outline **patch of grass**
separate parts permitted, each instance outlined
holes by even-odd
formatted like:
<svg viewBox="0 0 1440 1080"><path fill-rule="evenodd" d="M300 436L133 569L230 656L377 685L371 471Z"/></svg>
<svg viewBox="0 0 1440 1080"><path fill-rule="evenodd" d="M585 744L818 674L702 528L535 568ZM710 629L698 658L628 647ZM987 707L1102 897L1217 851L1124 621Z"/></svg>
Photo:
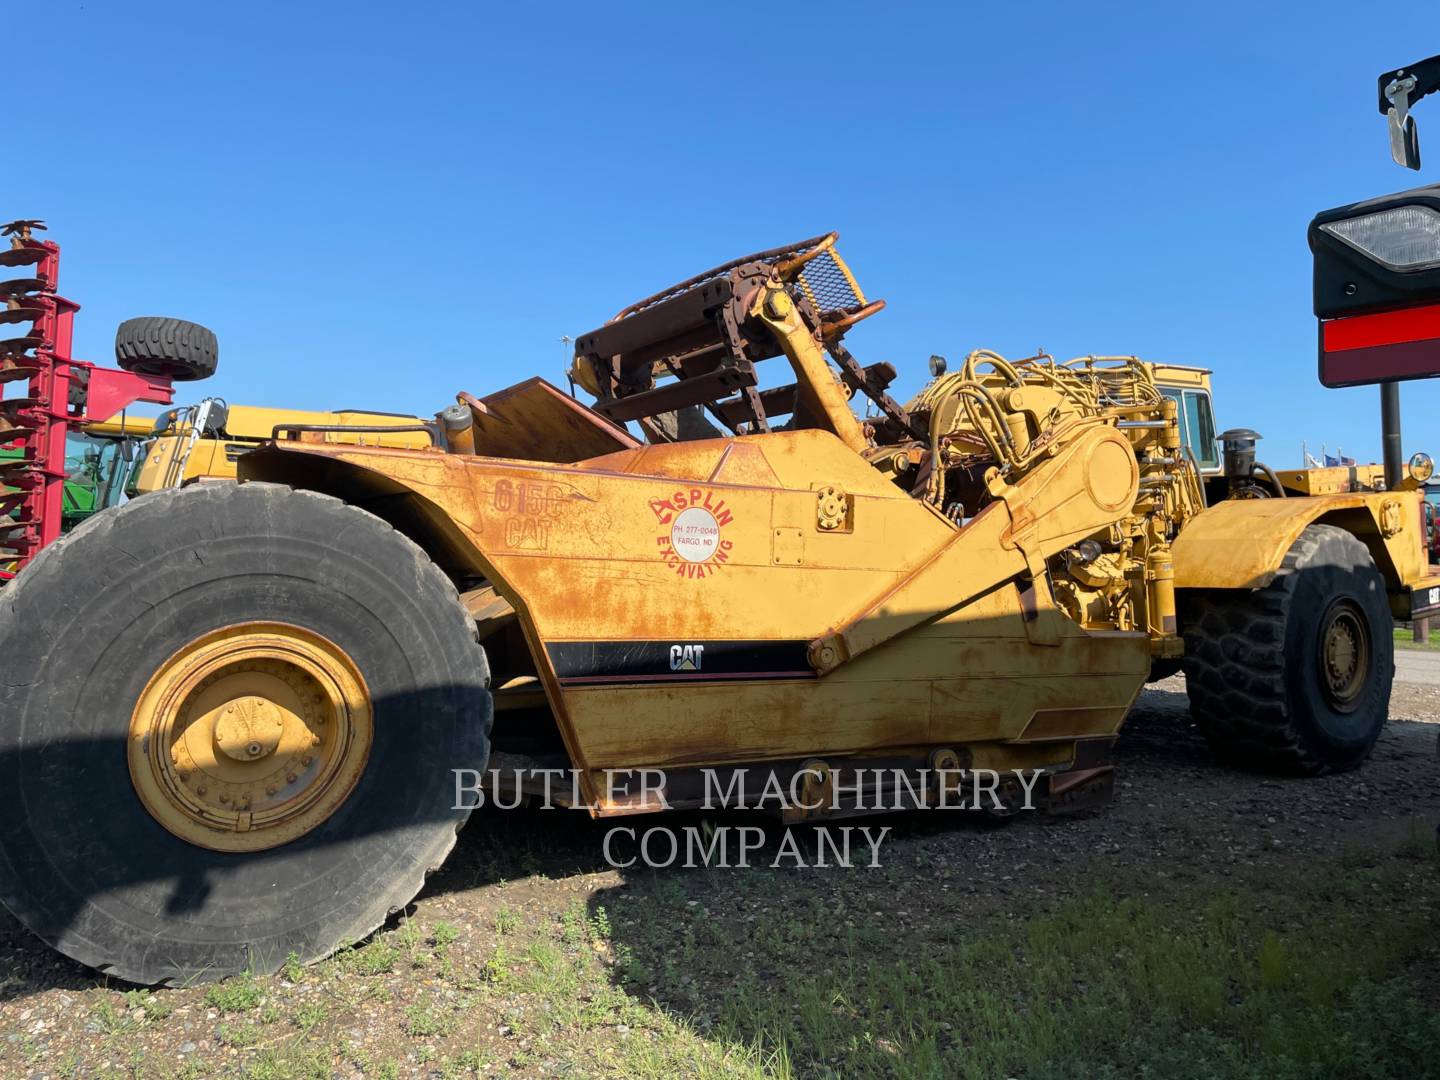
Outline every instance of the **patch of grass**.
<svg viewBox="0 0 1440 1080"><path fill-rule="evenodd" d="M1414 639L1414 633L1412 628L1407 626L1403 627L1397 625L1392 632L1396 648L1425 649L1440 649L1440 625L1430 631L1428 640L1424 642L1419 642Z"/></svg>
<svg viewBox="0 0 1440 1080"><path fill-rule="evenodd" d="M496 933L500 935L510 935L515 933L520 929L522 922L520 915L507 907L503 906L495 912L494 921Z"/></svg>
<svg viewBox="0 0 1440 1080"><path fill-rule="evenodd" d="M227 1013L247 1011L258 1007L264 996L263 988L251 973L247 972L215 984L210 987L206 995L207 1004Z"/></svg>
<svg viewBox="0 0 1440 1080"><path fill-rule="evenodd" d="M137 1025L128 1012L117 1006L114 1000L107 996L102 998L92 1007L92 1017L102 1032L108 1035L119 1035L132 1031Z"/></svg>
<svg viewBox="0 0 1440 1080"><path fill-rule="evenodd" d="M240 1075L247 1080L330 1080L333 1076L328 1053L318 1048L297 1046L279 1050L264 1049L251 1061L244 1066Z"/></svg>
<svg viewBox="0 0 1440 1080"><path fill-rule="evenodd" d="M455 1061L456 1069L463 1073L467 1072L475 1074L491 1066L493 1059L488 1055L474 1049L467 1049L459 1054Z"/></svg>
<svg viewBox="0 0 1440 1080"><path fill-rule="evenodd" d="M578 947L588 936L589 928L583 904L575 900L563 910L560 916L560 936L563 943L570 948Z"/></svg>
<svg viewBox="0 0 1440 1080"><path fill-rule="evenodd" d="M362 975L376 975L391 972L400 958L402 951L387 939L374 940L367 946L355 950L349 954L347 965L352 972Z"/></svg>
<svg viewBox="0 0 1440 1080"><path fill-rule="evenodd" d="M298 1006L290 1018L292 1023L303 1031L307 1033L328 1018L328 1011L325 1005L318 1001L306 1001Z"/></svg>
<svg viewBox="0 0 1440 1080"><path fill-rule="evenodd" d="M261 1035L258 1025L248 1022L223 1022L217 1026L217 1038L222 1044L238 1048L244 1048L253 1046L260 1041Z"/></svg>
<svg viewBox="0 0 1440 1080"><path fill-rule="evenodd" d="M460 929L452 924L444 921L438 921L432 929L430 941L438 949L443 949L457 941L461 935Z"/></svg>
<svg viewBox="0 0 1440 1080"><path fill-rule="evenodd" d="M1440 879L1384 853L1367 868L1309 867L1238 885L1208 886L1204 895L1160 876L1117 880L1040 909L1010 914L979 927L931 925L923 938L897 943L882 924L836 925L800 898L749 922L742 948L757 955L742 968L733 955L738 937L710 934L702 920L657 930L644 910L629 911L612 932L647 954L673 1010L705 1028L709 1040L739 1055L739 1070L768 1075L927 1077L1163 1077L1174 1080L1436 1075L1434 1047L1440 1045L1440 1017L1416 991L1410 972L1432 966L1440 915ZM627 1039L626 1063L636 1075L662 1074L651 1049L671 1058L688 1044L684 1029L670 1028L646 1043ZM696 969L740 974L691 994ZM526 985L538 990L546 983L532 975ZM526 954L543 971L543 954Z"/></svg>
<svg viewBox="0 0 1440 1080"><path fill-rule="evenodd" d="M413 961L421 952L425 941L425 937L419 926L413 919L406 917L398 928L389 935L395 944L409 955Z"/></svg>
<svg viewBox="0 0 1440 1080"><path fill-rule="evenodd" d="M304 978L304 967L300 961L298 954L292 951L287 956L283 968L283 974L287 981L297 984Z"/></svg>
<svg viewBox="0 0 1440 1080"><path fill-rule="evenodd" d="M127 1008L132 1010L138 1008L143 1011L145 1023L155 1022L165 1019L173 1010L173 1004L168 998L156 995L153 991L136 989L124 992L123 997Z"/></svg>
<svg viewBox="0 0 1440 1080"><path fill-rule="evenodd" d="M509 980L511 957L503 940L497 943L490 956L481 968L481 978L484 983L498 987L503 985Z"/></svg>
<svg viewBox="0 0 1440 1080"><path fill-rule="evenodd" d="M598 905L590 920L590 929L593 941L597 944L605 944L609 942L612 932L607 911L603 905Z"/></svg>
<svg viewBox="0 0 1440 1080"><path fill-rule="evenodd" d="M1404 858L1421 861L1434 860L1440 855L1440 836L1432 823L1418 819L1413 819L1408 823L1406 836L1399 848L1399 854Z"/></svg>
<svg viewBox="0 0 1440 1080"><path fill-rule="evenodd" d="M416 1002L406 1007L402 1026L407 1035L419 1038L442 1036L447 1034L455 1028L455 1019L453 1014L432 1002Z"/></svg>
<svg viewBox="0 0 1440 1080"><path fill-rule="evenodd" d="M580 904L576 890L531 894L494 913L495 934L442 922L406 923L303 973L308 984L296 992L245 976L177 999L222 1007L221 1044L167 1064L127 1062L133 1048L149 1041L148 991L96 991L86 999L97 1027L106 1001L109 1036L94 1039L120 1074L175 1080L182 1064L210 1075L261 1080L313 1080L330 1075L467 1077L532 1073L603 1078L950 1078L1249 1080L1440 1078L1440 1024L1432 995L1418 984L1440 965L1440 869L1431 822L1417 817L1327 858L1277 855L1225 865L1212 876L1202 862L1096 861L1079 872L1077 892L1027 900L1019 867L1003 915L987 920L941 883L965 880L965 866L938 876L935 892L920 895L904 862L844 881L785 874L638 874ZM385 1036L366 1050L345 1041L346 1030L373 1017L382 1019ZM16 1049L0 1065L30 1076ZM1003 846L1006 858L1026 858L1024 846ZM429 960L423 973L410 970L416 956ZM96 1075L88 1055L79 1075Z"/></svg>

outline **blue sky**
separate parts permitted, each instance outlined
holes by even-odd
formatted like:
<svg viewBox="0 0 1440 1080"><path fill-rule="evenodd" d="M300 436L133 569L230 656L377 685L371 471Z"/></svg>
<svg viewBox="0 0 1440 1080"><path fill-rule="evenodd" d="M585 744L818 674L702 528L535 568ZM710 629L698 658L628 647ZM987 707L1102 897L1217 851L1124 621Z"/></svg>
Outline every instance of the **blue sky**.
<svg viewBox="0 0 1440 1080"><path fill-rule="evenodd" d="M30 168L6 167L0 216L43 216L65 249L63 290L81 303L77 354L106 363L116 323L135 314L167 314L207 323L221 336L221 372L209 385L234 403L435 412L460 388L485 393L536 373L561 381L562 337L589 330L629 302L724 259L832 229L866 290L891 306L849 338L857 356L896 363L905 396L919 386L931 352L957 359L980 345L1011 355L1123 353L1214 368L1221 426L1255 426L1274 465L1297 466L1301 439L1378 459L1378 390L1323 391L1317 383L1306 222L1320 209L1440 178L1440 102L1426 100L1416 113L1433 165L1418 177L1390 163L1372 82L1378 72L1440 51L1440 10L1419 5L1362 19L1354 4L1024 5L507 5L355 2L214 4L55 0L6 13L12 39L56 63L53 73L14 79L6 126L11 156L28 151ZM1440 452L1440 382L1404 387L1405 448Z"/></svg>

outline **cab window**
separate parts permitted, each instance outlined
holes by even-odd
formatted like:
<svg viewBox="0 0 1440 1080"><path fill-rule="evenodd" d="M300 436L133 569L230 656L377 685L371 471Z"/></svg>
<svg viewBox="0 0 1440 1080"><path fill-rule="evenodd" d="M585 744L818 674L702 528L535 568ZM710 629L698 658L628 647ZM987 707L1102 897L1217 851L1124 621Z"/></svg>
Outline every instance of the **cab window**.
<svg viewBox="0 0 1440 1080"><path fill-rule="evenodd" d="M1211 397L1207 391L1172 388L1162 388L1162 394L1177 402L1182 442L1194 455L1202 470L1218 468L1220 464L1220 455L1216 438Z"/></svg>
<svg viewBox="0 0 1440 1080"><path fill-rule="evenodd" d="M65 510L70 513L87 514L119 503L128 467L130 439L90 435L82 432L69 432L66 441L66 461Z"/></svg>

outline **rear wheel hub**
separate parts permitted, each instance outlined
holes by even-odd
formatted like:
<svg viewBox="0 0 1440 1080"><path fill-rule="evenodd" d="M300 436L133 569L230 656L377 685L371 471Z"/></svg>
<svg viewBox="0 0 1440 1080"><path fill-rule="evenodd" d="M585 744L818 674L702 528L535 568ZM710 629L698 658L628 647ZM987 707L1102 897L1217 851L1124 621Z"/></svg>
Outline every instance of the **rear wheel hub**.
<svg viewBox="0 0 1440 1080"><path fill-rule="evenodd" d="M353 661L333 642L299 627L277 623L246 623L205 634L171 656L148 682L131 717L128 753L131 779L145 808L168 831L201 847L230 852L261 851L299 838L325 822L343 803L363 771L374 735L370 695Z"/></svg>

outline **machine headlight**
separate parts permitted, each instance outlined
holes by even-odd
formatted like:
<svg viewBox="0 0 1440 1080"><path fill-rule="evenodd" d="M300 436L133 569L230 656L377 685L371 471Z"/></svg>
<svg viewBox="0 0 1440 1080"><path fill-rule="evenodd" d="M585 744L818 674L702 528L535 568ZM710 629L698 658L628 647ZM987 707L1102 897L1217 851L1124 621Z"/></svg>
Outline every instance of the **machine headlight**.
<svg viewBox="0 0 1440 1080"><path fill-rule="evenodd" d="M1408 465L1408 476L1418 484L1423 484L1427 482L1434 472L1435 464L1431 456L1423 452L1417 452L1410 459Z"/></svg>
<svg viewBox="0 0 1440 1080"><path fill-rule="evenodd" d="M1440 266L1440 212L1426 206L1410 205L1392 208L1343 220L1320 224L1320 230L1332 234L1377 261L1396 270L1413 270Z"/></svg>

